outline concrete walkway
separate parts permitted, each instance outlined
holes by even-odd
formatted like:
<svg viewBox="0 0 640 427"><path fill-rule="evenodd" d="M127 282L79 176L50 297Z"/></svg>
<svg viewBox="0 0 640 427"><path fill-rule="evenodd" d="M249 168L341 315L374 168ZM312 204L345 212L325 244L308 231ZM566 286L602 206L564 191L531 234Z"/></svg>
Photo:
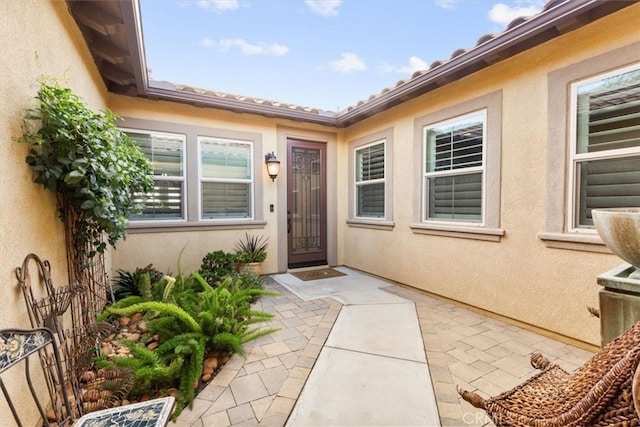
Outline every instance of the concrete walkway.
<svg viewBox="0 0 640 427"><path fill-rule="evenodd" d="M339 267L347 276L303 282L289 274L268 277L266 287L281 292L280 296L262 298L255 308L273 313L277 316L263 327L277 327L281 330L248 344L245 358L235 354L221 371L197 397L191 410L185 409L174 426L335 426L438 426L493 425L483 413L460 399L456 392L456 385L489 397L514 387L533 373L528 360L530 352L539 351L568 370L574 370L593 354L427 295L418 291L392 284L350 269Z"/></svg>
<svg viewBox="0 0 640 427"><path fill-rule="evenodd" d="M312 288L316 293L325 288L324 297L332 297L344 305L286 425L289 426L360 426L364 425L395 426L439 426L438 412L415 306L413 302L379 289L389 287L388 283L345 268L337 268L348 275L339 278L302 282L290 275L280 275L273 277L284 286L294 291L301 288ZM342 285L332 287L340 281ZM306 294L298 291L299 296Z"/></svg>

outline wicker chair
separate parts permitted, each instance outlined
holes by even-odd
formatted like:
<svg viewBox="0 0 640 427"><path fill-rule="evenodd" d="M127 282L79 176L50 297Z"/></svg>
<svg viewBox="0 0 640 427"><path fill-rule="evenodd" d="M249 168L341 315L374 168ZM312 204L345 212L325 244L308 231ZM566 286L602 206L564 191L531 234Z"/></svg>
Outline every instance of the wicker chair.
<svg viewBox="0 0 640 427"><path fill-rule="evenodd" d="M484 410L497 426L534 426L555 427L578 426L638 426L640 422L637 410L640 406L639 394L640 380L640 371L637 366L640 359L640 321L616 339L608 344L574 373L569 373L538 353L534 353L531 358L531 365L541 370L521 385L490 399L485 399L475 393L462 390L458 390L462 398L474 406Z"/></svg>

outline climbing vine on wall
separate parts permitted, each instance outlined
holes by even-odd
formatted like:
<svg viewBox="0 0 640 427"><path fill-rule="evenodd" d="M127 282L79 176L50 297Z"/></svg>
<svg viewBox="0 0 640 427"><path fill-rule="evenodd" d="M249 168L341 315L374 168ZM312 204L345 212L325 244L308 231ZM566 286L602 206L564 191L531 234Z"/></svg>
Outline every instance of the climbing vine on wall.
<svg viewBox="0 0 640 427"><path fill-rule="evenodd" d="M115 246L116 242L126 236L126 217L141 211L143 200L142 196L153 188L150 165L144 155L132 140L116 126L117 117L108 110L94 112L71 89L62 87L55 81L43 79L33 107L28 109L24 119L22 141L32 145L25 162L34 170L34 181L57 195L60 218L66 226L68 256L70 273L76 281L99 281L108 286L104 277L95 277L95 266L103 262L101 257L108 245ZM96 274L104 275L103 267Z"/></svg>

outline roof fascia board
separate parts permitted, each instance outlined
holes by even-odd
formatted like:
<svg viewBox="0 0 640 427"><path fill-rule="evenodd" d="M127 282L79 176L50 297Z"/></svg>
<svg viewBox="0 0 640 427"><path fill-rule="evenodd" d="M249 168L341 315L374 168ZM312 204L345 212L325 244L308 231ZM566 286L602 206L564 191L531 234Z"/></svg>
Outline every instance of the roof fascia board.
<svg viewBox="0 0 640 427"><path fill-rule="evenodd" d="M140 9L138 0L120 0L120 4L122 12L122 17L125 27L133 31L127 31L127 41L130 51L130 56L138 94L143 96L146 92L149 86L146 59L146 54L144 50L144 46L140 16Z"/></svg>
<svg viewBox="0 0 640 427"><path fill-rule="evenodd" d="M314 123L334 127L336 123L335 115L324 115L298 110L246 102L236 100L212 97L205 94L191 93L176 90L173 84L165 88L154 86L148 77L140 13L139 0L120 0L125 28L132 29L126 34L131 54L131 58L138 94L146 97L213 108L224 109L239 113L257 114L269 117Z"/></svg>
<svg viewBox="0 0 640 427"><path fill-rule="evenodd" d="M174 89L168 89L151 86L148 86L145 92L147 97L176 102L191 104L197 106L223 109L239 113L256 114L273 118L279 118L318 124L334 127L336 126L336 121L335 116L325 116L315 113L311 113L294 109L287 109L284 107L278 107L229 99L213 97L208 95L181 91Z"/></svg>
<svg viewBox="0 0 640 427"><path fill-rule="evenodd" d="M394 105L406 100L424 94L426 90L420 91L430 85L443 86L442 82L448 82L447 77L474 63L482 62L508 49L529 38L555 27L566 20L585 13L603 3L602 0L570 0L540 14L470 50L417 77L411 79L406 82L371 100L344 113L338 115L337 122L337 127L343 127L356 122L372 115L389 104Z"/></svg>
<svg viewBox="0 0 640 427"><path fill-rule="evenodd" d="M213 96L205 94L177 90L173 84L160 86L161 82L149 81L148 77L140 16L139 0L120 0L125 27L133 30L128 35L132 61L138 94L147 97L211 108L217 108L240 113L246 113L318 124L333 127L344 128L374 115L384 110L438 88L496 62L495 58L505 59L522 51L517 49L509 50L555 27L559 35L576 27L562 24L585 15L594 9L606 7L609 2L602 0L569 0L551 8L478 45L432 69L401 84L346 111L324 115L295 108L288 109L284 107ZM628 2L612 2L619 4L604 14L626 7ZM552 36L542 41L544 42L556 36Z"/></svg>

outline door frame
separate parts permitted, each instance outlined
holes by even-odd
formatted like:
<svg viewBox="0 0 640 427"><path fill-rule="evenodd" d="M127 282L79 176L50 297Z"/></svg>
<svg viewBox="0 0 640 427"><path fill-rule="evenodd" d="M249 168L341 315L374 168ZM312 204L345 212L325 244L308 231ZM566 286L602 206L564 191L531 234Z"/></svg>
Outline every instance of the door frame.
<svg viewBox="0 0 640 427"><path fill-rule="evenodd" d="M327 190L327 178L326 143L322 142L287 138L287 152L288 160L287 164L288 168L287 173L287 202L286 206L287 214L287 262L288 268L308 267L313 266L324 265L328 263L327 236L327 211L326 207L328 195ZM319 249L308 253L294 254L292 250L292 238L294 232L290 230L290 226L289 222L293 222L293 228L295 228L295 217L291 204L294 199L291 179L293 175L293 171L290 166L291 156L295 146L297 149L317 151L320 155L320 169L319 206L317 206L319 233L320 244ZM307 197L299 201L302 206L310 204L314 194L307 194ZM303 221L309 217L303 217ZM304 212L304 208L300 208Z"/></svg>
<svg viewBox="0 0 640 427"><path fill-rule="evenodd" d="M339 265L338 250L337 244L338 240L337 229L337 183L339 178L337 168L337 133L316 131L283 126L277 126L277 149L278 157L281 157L281 166L279 175L276 180L278 184L277 195L277 211L278 271L283 272L288 271L288 257L287 214L288 160L287 153L288 139L322 143L326 144L326 217L327 239L327 260L329 265Z"/></svg>

